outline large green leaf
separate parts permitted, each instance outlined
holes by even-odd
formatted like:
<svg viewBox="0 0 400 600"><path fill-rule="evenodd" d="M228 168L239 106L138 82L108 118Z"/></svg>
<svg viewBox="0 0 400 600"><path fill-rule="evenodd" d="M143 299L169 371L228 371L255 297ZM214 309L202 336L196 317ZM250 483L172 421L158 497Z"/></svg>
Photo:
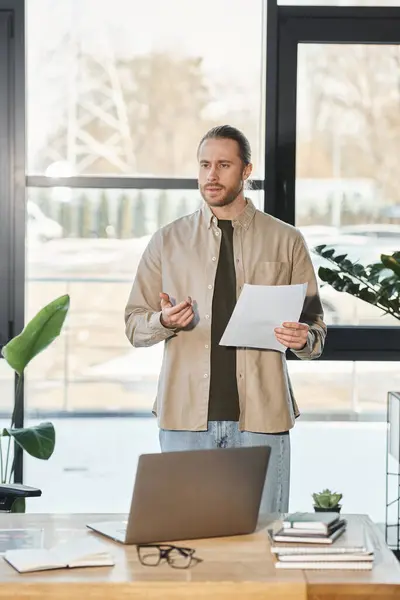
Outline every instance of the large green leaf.
<svg viewBox="0 0 400 600"><path fill-rule="evenodd" d="M20 375L22 375L26 367L31 360L50 345L59 335L65 320L70 304L70 299L69 295L63 295L42 308L37 314L26 326L23 331L4 346L2 350L2 354L10 366Z"/></svg>
<svg viewBox="0 0 400 600"><path fill-rule="evenodd" d="M11 436L20 447L33 457L44 460L48 460L53 453L55 446L55 430L53 424L49 422L45 422L35 426L24 428L4 428L2 434L4 436Z"/></svg>

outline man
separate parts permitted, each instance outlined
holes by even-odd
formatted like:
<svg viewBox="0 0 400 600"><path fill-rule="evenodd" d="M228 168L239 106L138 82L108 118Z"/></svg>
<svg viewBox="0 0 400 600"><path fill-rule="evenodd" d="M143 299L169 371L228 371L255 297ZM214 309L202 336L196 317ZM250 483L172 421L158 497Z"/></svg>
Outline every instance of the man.
<svg viewBox="0 0 400 600"><path fill-rule="evenodd" d="M272 448L260 513L288 512L290 461L289 432L299 414L290 383L284 354L276 351L223 347L219 343L244 284L280 285L309 283L300 323L284 323L275 330L276 339L302 359L318 358L323 350L326 332L314 269L303 238L297 229L258 210L245 195L244 186L252 171L250 144L242 132L228 125L211 129L200 142L198 149L199 187L204 203L197 212L179 219L155 233L141 259L125 313L126 335L134 347L144 347L165 341L163 360L153 412L158 417L161 451L168 451L237 446L267 445Z"/></svg>

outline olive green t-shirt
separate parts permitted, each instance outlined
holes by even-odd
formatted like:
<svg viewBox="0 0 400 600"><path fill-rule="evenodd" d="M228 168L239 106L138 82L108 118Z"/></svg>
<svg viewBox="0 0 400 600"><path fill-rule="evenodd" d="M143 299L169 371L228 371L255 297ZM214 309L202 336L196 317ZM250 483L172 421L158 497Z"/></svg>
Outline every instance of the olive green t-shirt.
<svg viewBox="0 0 400 600"><path fill-rule="evenodd" d="M208 421L238 421L240 412L236 373L236 347L219 346L219 343L229 321L236 303L236 278L233 248L233 228L231 220L219 220L218 225L221 230L221 242L219 258L214 286L214 291L212 307L211 338L211 361L209 407Z"/></svg>

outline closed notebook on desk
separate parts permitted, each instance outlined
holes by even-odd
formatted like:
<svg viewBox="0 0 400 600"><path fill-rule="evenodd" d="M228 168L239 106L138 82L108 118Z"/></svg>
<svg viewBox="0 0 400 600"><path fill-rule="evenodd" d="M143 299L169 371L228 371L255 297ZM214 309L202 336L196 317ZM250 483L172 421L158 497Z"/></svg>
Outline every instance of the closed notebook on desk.
<svg viewBox="0 0 400 600"><path fill-rule="evenodd" d="M303 562L285 562L277 561L274 566L279 569L306 570L341 570L370 571L373 567L372 561L361 561L357 562L353 561L349 562L341 561L325 561L311 562L307 561Z"/></svg>
<svg viewBox="0 0 400 600"><path fill-rule="evenodd" d="M10 550L5 553L4 559L20 573L66 568L110 566L115 564L105 545L98 541L97 539L86 536L59 545L49 549L22 549Z"/></svg>
<svg viewBox="0 0 400 600"><path fill-rule="evenodd" d="M309 530L327 534L335 525L340 519L340 514L333 512L320 513L296 512L295 513L291 513L286 516L282 523L283 529L296 530Z"/></svg>
<svg viewBox="0 0 400 600"><path fill-rule="evenodd" d="M273 539L275 542L300 543L331 544L341 536L346 530L346 520L339 520L334 527L330 529L329 534L324 534L320 532L309 530L282 528L273 534Z"/></svg>

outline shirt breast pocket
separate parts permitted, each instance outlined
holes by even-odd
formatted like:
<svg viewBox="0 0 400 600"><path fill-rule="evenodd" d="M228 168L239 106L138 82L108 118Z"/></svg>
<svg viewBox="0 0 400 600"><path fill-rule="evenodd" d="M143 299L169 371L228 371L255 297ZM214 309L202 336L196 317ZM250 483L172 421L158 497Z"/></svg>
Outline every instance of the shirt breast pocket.
<svg viewBox="0 0 400 600"><path fill-rule="evenodd" d="M290 266L288 262L283 262L267 261L265 262L259 262L254 265L253 275L249 283L257 285L290 285Z"/></svg>

